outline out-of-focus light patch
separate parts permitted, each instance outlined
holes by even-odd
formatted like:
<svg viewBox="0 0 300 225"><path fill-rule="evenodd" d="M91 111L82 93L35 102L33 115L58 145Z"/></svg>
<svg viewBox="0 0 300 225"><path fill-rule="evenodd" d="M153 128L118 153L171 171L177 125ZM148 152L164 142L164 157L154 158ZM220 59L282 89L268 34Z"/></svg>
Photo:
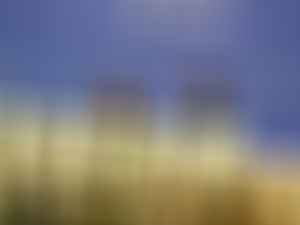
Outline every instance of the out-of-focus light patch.
<svg viewBox="0 0 300 225"><path fill-rule="evenodd" d="M237 152L230 149L221 149L225 147L224 146L216 143L212 143L212 139L210 144L209 144L201 150L201 165L202 169L203 169L209 173L208 175L211 175L216 177L220 176L229 175L225 173L235 171L235 167L239 164L239 160Z"/></svg>
<svg viewBox="0 0 300 225"><path fill-rule="evenodd" d="M232 39L233 30L236 26L236 17L237 2L234 0L122 0L115 3L115 10L114 19L118 26L117 26L122 32L127 34L132 37L141 37L152 41L156 40L162 43L168 44L172 43L178 45L182 43L195 42L213 43L217 44Z"/></svg>

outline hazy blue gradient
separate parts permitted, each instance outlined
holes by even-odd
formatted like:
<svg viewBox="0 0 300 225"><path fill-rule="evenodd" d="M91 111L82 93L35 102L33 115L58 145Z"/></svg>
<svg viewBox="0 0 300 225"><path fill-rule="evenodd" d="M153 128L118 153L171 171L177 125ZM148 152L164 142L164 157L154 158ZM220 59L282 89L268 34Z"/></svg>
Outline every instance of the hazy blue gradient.
<svg viewBox="0 0 300 225"><path fill-rule="evenodd" d="M197 5L196 0L174 0L167 6L163 6L163 0L140 0L138 4L136 0L58 0L46 1L30 0L26 1L0 0L0 68L2 85L16 87L38 93L47 93L51 95L60 95L67 92L77 95L87 94L89 84L95 77L118 72L143 76L150 80L150 86L158 96L169 95L176 86L176 74L184 73L186 69L198 71L204 68L200 65L211 65L225 70L227 75L241 84L241 101L240 108L246 122L255 128L257 132L267 137L297 137L300 132L300 105L298 101L300 94L300 66L298 62L300 55L300 43L299 14L300 2L296 0L251 0L246 1L228 0L203 0L207 6Z"/></svg>

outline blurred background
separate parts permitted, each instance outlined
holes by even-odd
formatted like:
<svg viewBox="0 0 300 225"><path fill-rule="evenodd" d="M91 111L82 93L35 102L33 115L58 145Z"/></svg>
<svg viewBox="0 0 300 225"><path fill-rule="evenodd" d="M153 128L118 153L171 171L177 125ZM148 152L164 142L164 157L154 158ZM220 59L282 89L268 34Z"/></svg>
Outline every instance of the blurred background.
<svg viewBox="0 0 300 225"><path fill-rule="evenodd" d="M300 3L295 0L240 1L236 0L80 0L25 1L2 0L0 6L0 150L0 225L67 225L201 225L235 224L240 225L298 225L300 221L300 184L299 161L300 107L298 100L300 93L299 63L300 51L298 22Z"/></svg>

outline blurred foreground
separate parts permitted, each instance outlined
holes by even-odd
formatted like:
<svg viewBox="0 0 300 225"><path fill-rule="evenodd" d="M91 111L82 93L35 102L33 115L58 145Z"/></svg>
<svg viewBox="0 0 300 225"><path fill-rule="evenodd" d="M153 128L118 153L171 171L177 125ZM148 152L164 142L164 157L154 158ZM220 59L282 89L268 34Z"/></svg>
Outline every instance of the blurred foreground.
<svg viewBox="0 0 300 225"><path fill-rule="evenodd" d="M133 85L118 83L101 86L101 93L96 93L89 114L73 120L70 114L61 121L53 105L42 108L39 115L18 106L15 110L19 115L13 115L13 109L2 111L3 121L1 140L0 209L0 224L9 225L162 225L300 225L300 178L295 167L286 168L280 173L262 163L259 156L244 142L235 117L227 100L231 98L226 92L208 92L213 88L199 88L193 80L183 88L176 113L171 122L166 122L163 116L155 116L142 90Z"/></svg>

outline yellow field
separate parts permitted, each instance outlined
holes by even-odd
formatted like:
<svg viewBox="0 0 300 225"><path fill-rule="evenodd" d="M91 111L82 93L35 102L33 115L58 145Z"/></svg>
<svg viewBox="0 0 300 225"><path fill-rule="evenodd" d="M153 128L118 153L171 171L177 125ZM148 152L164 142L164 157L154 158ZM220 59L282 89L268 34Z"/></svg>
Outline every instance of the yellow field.
<svg viewBox="0 0 300 225"><path fill-rule="evenodd" d="M1 149L3 153L1 165L1 224L5 225L16 224L36 225L40 224L109 225L151 225L156 224L163 225L167 224L178 225L215 225L219 224L254 225L300 225L300 185L299 178L294 175L280 177L254 170L254 164L249 163L251 160L241 155L233 155L231 151L222 149L225 145L218 144L218 149L202 149L201 153L178 151L172 151L167 148L167 144L160 143L161 148L165 147L166 151L148 151L140 150L144 142L138 142L127 144L116 141L98 143L98 148L83 140L78 139L74 141L58 141L49 158L42 162L39 154L38 147L23 141L23 151L19 151L22 142L11 145L2 145ZM121 152L124 146L133 146L130 150ZM104 147L115 151L103 151ZM93 152L98 153L90 158Z"/></svg>

